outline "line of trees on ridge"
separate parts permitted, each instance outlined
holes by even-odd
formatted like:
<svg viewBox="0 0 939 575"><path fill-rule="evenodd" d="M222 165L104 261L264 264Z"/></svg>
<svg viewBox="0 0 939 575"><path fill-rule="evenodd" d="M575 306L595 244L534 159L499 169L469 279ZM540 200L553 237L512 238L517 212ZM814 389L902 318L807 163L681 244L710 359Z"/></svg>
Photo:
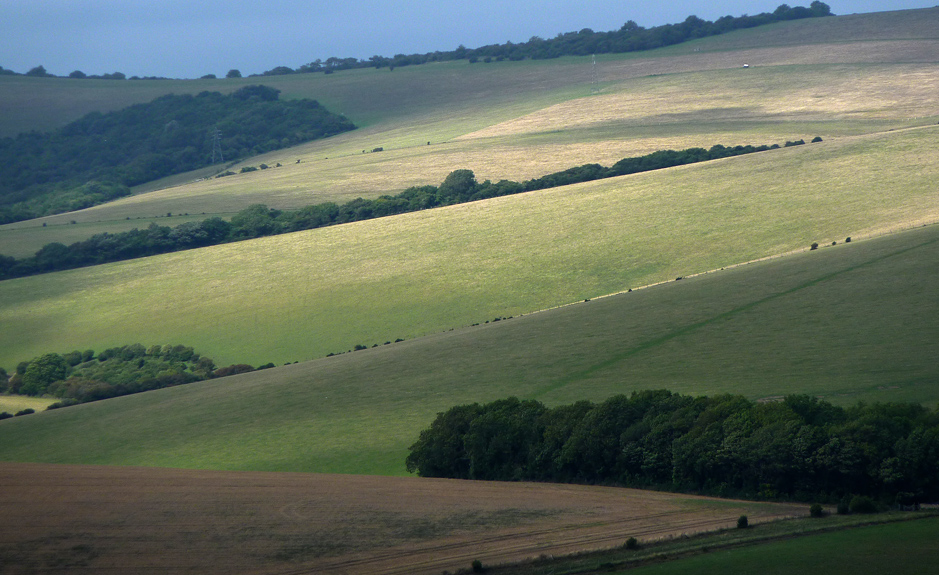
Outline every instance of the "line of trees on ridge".
<svg viewBox="0 0 939 575"><path fill-rule="evenodd" d="M438 416L411 447L406 460L407 469L423 477L513 481L540 481L615 485L708 494L717 496L836 503L854 495L903 505L939 500L939 411L914 403L861 403L845 409L806 395L792 395L779 402L753 402L741 396L690 397L656 389L615 396L599 403L585 401L549 408L534 400L504 399L481 405L477 403L452 407Z"/></svg>
<svg viewBox="0 0 939 575"><path fill-rule="evenodd" d="M832 12L827 4L816 0L808 7L792 7L782 3L772 12L755 15L725 16L711 22L692 15L680 24L667 24L646 29L630 19L617 31L597 32L586 28L579 31L560 34L550 40L535 36L526 42L488 45L472 49L461 46L451 51L438 51L421 54L398 54L392 57L374 55L368 59L330 57L324 61L318 59L295 69L285 66L278 66L261 74L266 76L300 73L332 73L336 71L363 68L393 68L442 61L467 60L471 63L531 59L550 59L566 56L582 56L594 54L619 53L649 50L682 43L687 41L783 21L830 16Z"/></svg>
<svg viewBox="0 0 939 575"><path fill-rule="evenodd" d="M364 60L353 57L330 57L325 60L318 59L298 67L278 66L259 75L264 76L322 72L327 74L342 70L366 68L389 68L457 60L467 60L471 63L509 60L514 61L526 59L550 59L565 56L581 56L594 54L621 53L649 50L681 43L691 40L784 21L831 16L832 12L827 4L816 0L807 7L791 7L787 4L780 4L774 11L736 17L728 15L711 22L692 15L679 24L667 24L646 29L630 19L617 31L595 32L588 28L575 32L562 33L551 39L533 37L526 42L488 45L471 49L461 45L455 50L430 52L422 54L399 54L389 57L376 55ZM127 77L120 72L101 75L89 75L77 70L69 74L68 78L81 79L89 78L122 80ZM43 66L37 66L27 71L26 76L53 77ZM241 72L234 68L227 73L226 78L241 78ZM0 67L0 75L17 73ZM154 77L140 78L134 75L131 79L161 79ZM216 78L213 73L202 78Z"/></svg>
<svg viewBox="0 0 939 575"><path fill-rule="evenodd" d="M152 223L148 228L118 233L101 233L68 246L57 242L47 244L32 257L21 259L0 255L0 280L136 258L364 220L555 187L776 149L781 146L775 144L771 146L713 146L709 149L691 148L679 151L665 150L638 157L624 158L608 168L598 164L588 164L519 183L507 180L478 182L473 171L466 169L455 170L438 186L431 185L411 187L396 195L385 195L371 200L358 198L342 205L330 202L284 211L269 208L261 204L250 206L234 215L229 222L215 216L199 222L187 222L173 228ZM804 144L804 140L785 143L789 146Z"/></svg>

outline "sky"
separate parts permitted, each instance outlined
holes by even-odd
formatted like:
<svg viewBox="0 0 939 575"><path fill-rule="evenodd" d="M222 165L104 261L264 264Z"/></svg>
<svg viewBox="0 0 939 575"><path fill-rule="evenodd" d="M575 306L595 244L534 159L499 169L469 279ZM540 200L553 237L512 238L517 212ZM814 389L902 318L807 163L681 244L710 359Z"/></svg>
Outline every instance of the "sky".
<svg viewBox="0 0 939 575"><path fill-rule="evenodd" d="M662 3L639 0L410 0L406 2L385 0L267 0L263 2L227 0L1 0L0 5L0 67L23 73L40 64L50 73L64 77L76 69L90 75L121 72L127 75L196 78L210 73L222 77L232 68L247 76L280 66L293 67L332 56L360 58L452 50L462 44L470 48L509 41L523 42L534 36L552 38L558 34L589 28L598 32L618 29L629 19L645 27L681 22L691 14L712 21L722 16L772 12L783 0L692 0ZM828 0L833 13L844 14L933 7L939 0ZM811 0L788 0L790 6L808 6Z"/></svg>

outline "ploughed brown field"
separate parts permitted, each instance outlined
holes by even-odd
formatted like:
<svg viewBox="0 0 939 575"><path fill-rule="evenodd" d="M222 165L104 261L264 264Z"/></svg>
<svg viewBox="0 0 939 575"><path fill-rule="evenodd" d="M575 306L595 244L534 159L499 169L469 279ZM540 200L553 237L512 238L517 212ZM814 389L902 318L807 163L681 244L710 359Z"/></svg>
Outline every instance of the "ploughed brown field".
<svg viewBox="0 0 939 575"><path fill-rule="evenodd" d="M740 514L747 514L751 523L806 513L807 507L724 500L618 488L553 484L481 482L412 478L286 473L236 472L119 467L0 463L0 572L137 573L236 573L435 574L469 568L474 558L491 565L545 555L556 555L620 545L631 535L642 541L734 526Z"/></svg>

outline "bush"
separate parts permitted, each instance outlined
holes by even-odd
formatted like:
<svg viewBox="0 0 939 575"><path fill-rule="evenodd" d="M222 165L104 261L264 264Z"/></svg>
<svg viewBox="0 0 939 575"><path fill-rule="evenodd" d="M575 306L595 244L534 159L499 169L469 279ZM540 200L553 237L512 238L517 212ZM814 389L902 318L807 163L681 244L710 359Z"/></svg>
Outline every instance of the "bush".
<svg viewBox="0 0 939 575"><path fill-rule="evenodd" d="M811 250L817 250L818 248L818 244L817 242L813 242L810 247Z"/></svg>
<svg viewBox="0 0 939 575"><path fill-rule="evenodd" d="M814 518L819 518L824 517L824 510L821 504L817 503L810 506L810 516Z"/></svg>
<svg viewBox="0 0 939 575"><path fill-rule="evenodd" d="M481 573L485 571L485 570L480 560L476 559L478 560L473 560L472 565L472 571L475 573Z"/></svg>
<svg viewBox="0 0 939 575"><path fill-rule="evenodd" d="M626 540L624 547L628 550L633 550L638 549L638 542L635 537L631 537Z"/></svg>
<svg viewBox="0 0 939 575"><path fill-rule="evenodd" d="M742 515L738 518L737 523L737 528L740 529L744 529L748 528L748 519L746 515Z"/></svg>
<svg viewBox="0 0 939 575"><path fill-rule="evenodd" d="M821 137L819 136L815 136L811 141L811 143L816 143L821 142L823 141Z"/></svg>
<svg viewBox="0 0 939 575"><path fill-rule="evenodd" d="M0 420L6 419L14 417L13 415L7 412L0 412Z"/></svg>
<svg viewBox="0 0 939 575"><path fill-rule="evenodd" d="M850 513L850 509L849 507L850 501L850 497L846 496L838 503L837 508L837 514L842 515L846 515Z"/></svg>
<svg viewBox="0 0 939 575"><path fill-rule="evenodd" d="M849 510L853 513L875 513L878 511L876 503L869 497L865 496L855 496L850 499Z"/></svg>
<svg viewBox="0 0 939 575"><path fill-rule="evenodd" d="M26 408L14 414L14 416L20 416L27 415L35 413L35 410L31 408Z"/></svg>

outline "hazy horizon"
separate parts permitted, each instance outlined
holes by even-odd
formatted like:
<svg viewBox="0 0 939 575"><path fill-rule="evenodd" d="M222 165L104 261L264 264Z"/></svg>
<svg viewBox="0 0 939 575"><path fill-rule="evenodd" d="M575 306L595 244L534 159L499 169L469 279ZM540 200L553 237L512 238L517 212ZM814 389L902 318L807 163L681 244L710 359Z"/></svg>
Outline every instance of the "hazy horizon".
<svg viewBox="0 0 939 575"><path fill-rule="evenodd" d="M21 73L40 65L53 75L64 76L78 69L87 74L123 73L127 75L196 78L210 73L222 77L231 69L239 69L244 75L257 74L280 65L292 67L335 56L360 58L452 50L461 45L473 48L489 44L526 41L533 36L551 38L559 34L589 28L599 32L618 29L630 19L645 27L681 22L691 14L710 21L723 16L772 12L781 2L777 0L695 0L673 5L652 5L634 0L601 0L587 4L564 1L539 2L530 0L508 4L491 0L481 0L475 3L417 0L404 4L382 0L364 0L352 6L300 0L270 0L262 4L168 0L146 4L130 0L9 0L0 5L0 18L6 29L0 40L0 66ZM933 7L938 0L832 0L827 3L835 14L844 14ZM808 0L789 4L808 7Z"/></svg>

